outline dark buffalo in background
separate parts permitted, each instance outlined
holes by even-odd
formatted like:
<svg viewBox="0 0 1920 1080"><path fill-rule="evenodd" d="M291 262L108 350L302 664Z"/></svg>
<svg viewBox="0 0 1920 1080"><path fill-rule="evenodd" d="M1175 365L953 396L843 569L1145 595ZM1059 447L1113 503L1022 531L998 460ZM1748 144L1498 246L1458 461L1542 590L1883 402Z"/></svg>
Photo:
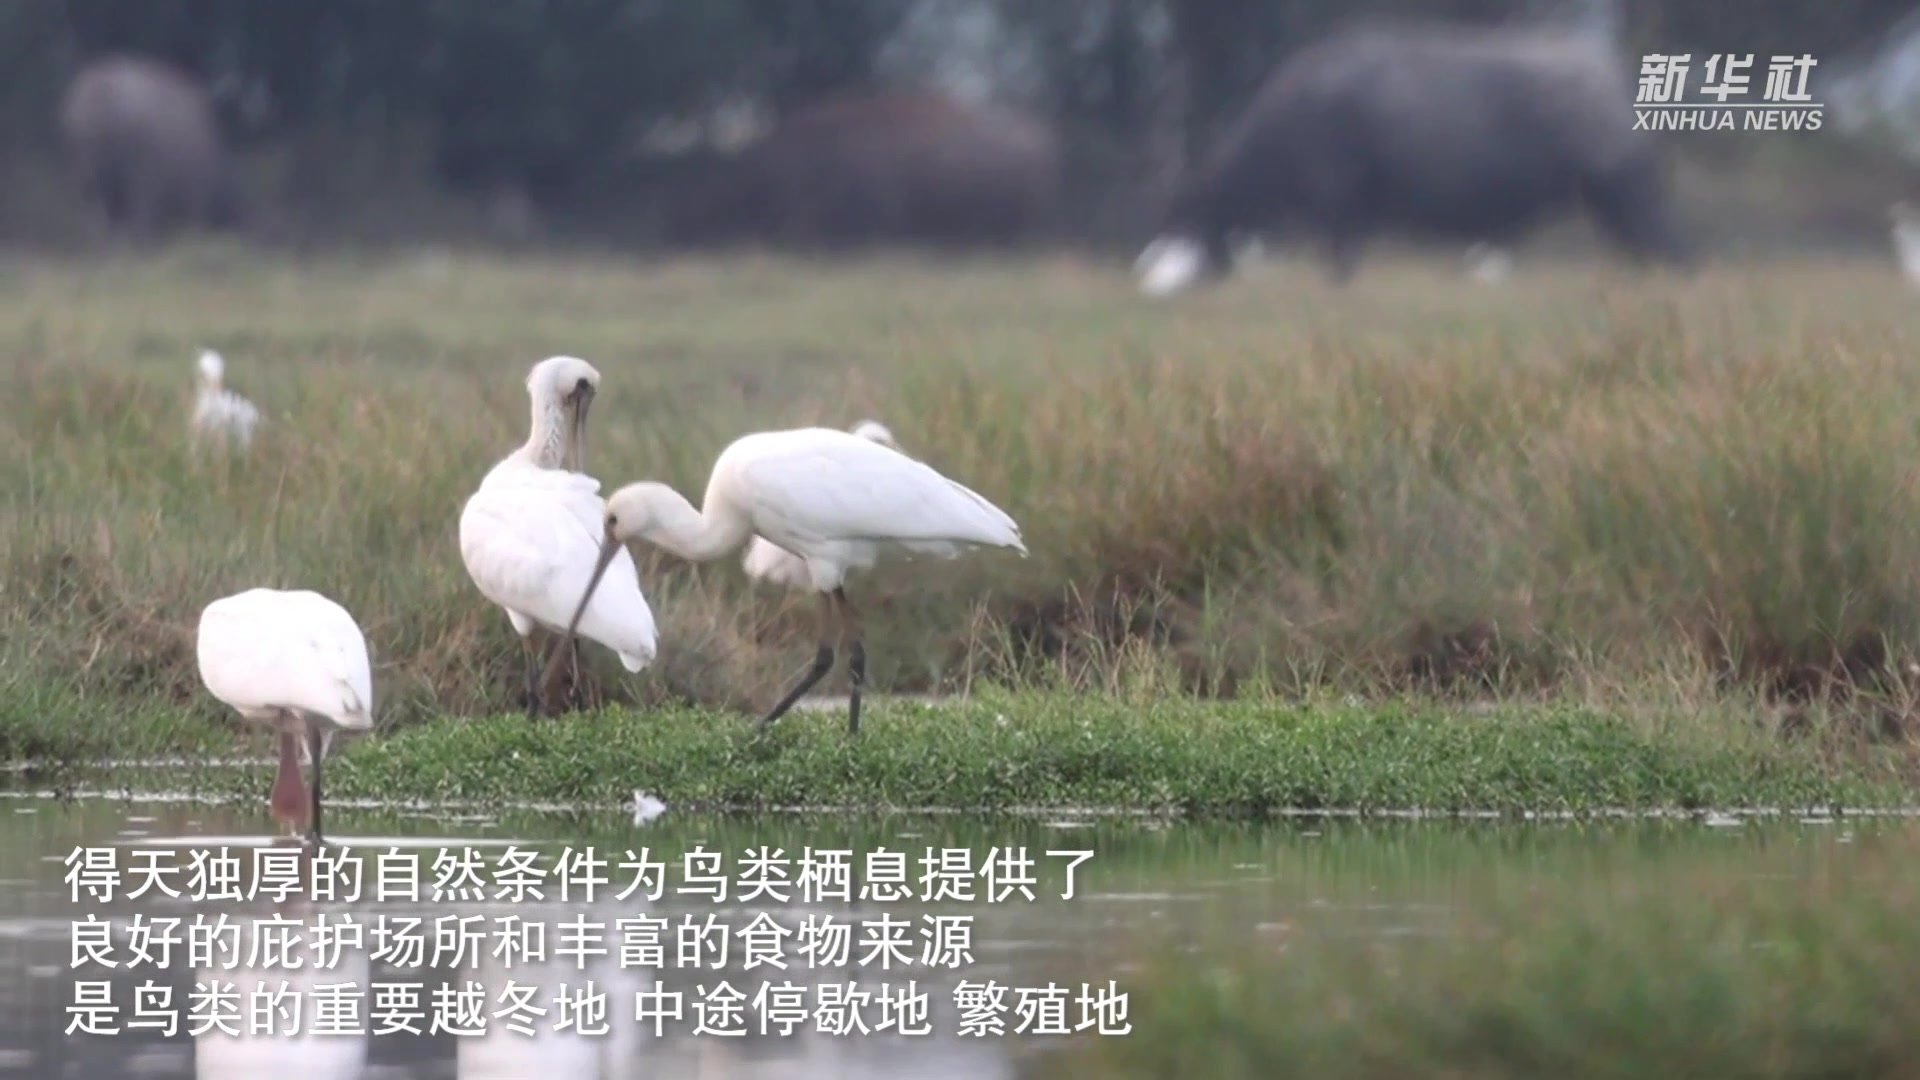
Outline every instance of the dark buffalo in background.
<svg viewBox="0 0 1920 1080"><path fill-rule="evenodd" d="M1012 110L964 104L933 94L899 92L839 97L819 102L790 114L757 142L699 174L667 224L670 241L704 244L750 241L819 249L906 241L961 245L1010 242L1043 228L1053 211L1060 181L1060 153L1054 136L1045 124Z"/></svg>
<svg viewBox="0 0 1920 1080"><path fill-rule="evenodd" d="M60 110L60 127L65 144L88 195L102 207L110 229L145 235L183 224L220 226L236 224L240 209L232 163L207 90L195 78L159 60L119 54L88 63L70 83Z"/></svg>
<svg viewBox="0 0 1920 1080"><path fill-rule="evenodd" d="M1547 219L1585 205L1601 232L1634 256L1685 261L1654 142L1636 131L1630 76L1598 39L1541 30L1377 27L1347 33L1306 48L1283 64L1175 191L1159 234L1137 263L1145 290L1161 295L1230 269L1229 234L1271 229L1282 236L1302 235L1323 245L1336 281L1351 276L1365 241L1382 234L1508 245Z"/></svg>

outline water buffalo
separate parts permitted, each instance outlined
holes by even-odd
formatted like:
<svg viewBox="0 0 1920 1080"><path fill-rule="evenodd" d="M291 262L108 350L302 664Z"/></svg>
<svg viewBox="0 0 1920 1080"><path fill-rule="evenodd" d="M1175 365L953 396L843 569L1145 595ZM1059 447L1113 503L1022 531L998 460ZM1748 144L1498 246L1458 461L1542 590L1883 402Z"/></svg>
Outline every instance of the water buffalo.
<svg viewBox="0 0 1920 1080"><path fill-rule="evenodd" d="M1384 233L1508 246L1542 220L1584 204L1603 233L1634 256L1685 262L1655 148L1644 133L1635 133L1632 84L1605 47L1594 39L1561 31L1399 27L1354 30L1309 47L1281 66L1175 190L1158 236L1135 264L1146 292L1163 295L1231 269L1228 234L1244 229L1306 236L1324 246L1335 281L1351 277L1366 239Z"/></svg>
<svg viewBox="0 0 1920 1080"><path fill-rule="evenodd" d="M168 64L146 57L119 55L100 58L86 65L70 84L60 110L61 131L86 192L101 205L110 228L148 234L174 224L191 223L214 226L235 224L240 210L231 164L208 92L194 78Z"/></svg>
<svg viewBox="0 0 1920 1080"><path fill-rule="evenodd" d="M972 106L924 93L882 93L832 98L797 111L759 140L698 178L698 189L669 223L672 240L701 243L753 240L807 247L839 247L898 241L926 241L957 244L1006 242L1033 232L1052 212L1059 179L1059 152L1053 135L1043 124L1009 110Z"/></svg>

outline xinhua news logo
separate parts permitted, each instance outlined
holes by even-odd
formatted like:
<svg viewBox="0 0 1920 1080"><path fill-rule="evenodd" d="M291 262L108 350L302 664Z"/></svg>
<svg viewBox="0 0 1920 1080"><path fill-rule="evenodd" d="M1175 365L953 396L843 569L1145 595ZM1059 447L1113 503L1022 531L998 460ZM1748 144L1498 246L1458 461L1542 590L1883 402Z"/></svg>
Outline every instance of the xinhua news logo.
<svg viewBox="0 0 1920 1080"><path fill-rule="evenodd" d="M1763 83L1755 95L1755 54L1713 54L1704 59L1699 86L1689 95L1688 76L1693 67L1693 54L1655 54L1642 56L1635 100L1635 130L1677 131L1812 132L1823 127L1824 105L1809 92L1808 81L1817 61L1812 55L1775 54L1766 60Z"/></svg>

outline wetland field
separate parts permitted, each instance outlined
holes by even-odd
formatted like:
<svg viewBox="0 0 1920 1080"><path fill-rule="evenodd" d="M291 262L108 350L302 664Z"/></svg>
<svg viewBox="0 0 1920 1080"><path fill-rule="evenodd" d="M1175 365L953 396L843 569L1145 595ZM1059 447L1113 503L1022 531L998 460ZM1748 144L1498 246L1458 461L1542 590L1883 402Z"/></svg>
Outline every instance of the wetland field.
<svg viewBox="0 0 1920 1080"><path fill-rule="evenodd" d="M542 853L778 849L1092 850L1074 899L977 907L972 967L921 974L935 1002L931 1037L650 1038L584 1051L575 1040L535 1040L488 1064L482 1042L443 1034L374 1037L341 1050L363 1080L496 1075L880 1077L1920 1076L1920 831L1904 815L1920 787L1920 306L1890 264L1869 255L1712 266L1689 278L1546 258L1487 288L1440 260L1380 258L1344 289L1288 262L1164 303L1139 297L1123 268L1084 257L646 260L432 253L295 260L211 244L129 259L0 263L0 581L0 943L8 952L0 1073L47 1077L255 1075L190 1034L62 1035L76 978L136 993L137 971L71 968L69 855L77 846L204 847L268 839L269 741L209 696L195 671L195 621L206 602L253 585L321 590L354 613L372 653L376 730L337 741L326 761L329 838L353 851L514 844ZM1017 518L1031 555L887 566L848 587L866 615L870 678L862 734L849 739L834 694L756 734L751 721L813 655L813 599L748 582L735 558L695 568L634 549L661 635L657 662L638 676L589 646L567 715L528 721L516 638L461 567L456 519L482 474L526 436L528 366L563 353L598 367L589 467L605 488L659 478L697 499L715 454L746 431L883 420L903 447ZM1117 984L1132 996L1128 1035L956 1037L952 1002L959 980ZM249 453L206 453L187 439L197 351L207 346L263 417ZM206 907L149 895L83 909L125 931L134 918L276 911L248 900ZM730 926L872 910L760 899L715 911ZM460 981L460 966L381 958L373 977L433 987ZM318 1070L313 1043L263 1038L245 1049L258 1069L277 1051ZM670 973L621 966L608 983L628 996ZM653 907L610 905L607 919L693 911L670 896ZM509 909L447 900L430 914L494 918ZM367 902L314 903L335 913L391 913ZM639 792L667 806L658 818L628 808ZM750 997L771 975L731 969ZM909 919L962 907L905 903Z"/></svg>

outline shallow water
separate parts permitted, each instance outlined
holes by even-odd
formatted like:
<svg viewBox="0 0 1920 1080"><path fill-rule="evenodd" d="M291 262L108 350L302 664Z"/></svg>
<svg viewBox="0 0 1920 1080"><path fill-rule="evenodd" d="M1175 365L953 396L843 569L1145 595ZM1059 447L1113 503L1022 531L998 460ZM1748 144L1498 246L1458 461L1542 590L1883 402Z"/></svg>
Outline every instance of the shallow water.
<svg viewBox="0 0 1920 1080"><path fill-rule="evenodd" d="M1547 881L1609 883L1659 864L1684 864L1756 881L1830 871L1888 837L1912 838L1908 823L1785 819L1770 823L1451 824L1342 821L1223 825L1126 820L917 818L710 818L667 813L643 825L620 817L329 812L329 834L341 858L363 857L367 880L359 899L264 898L250 859L269 839L264 812L181 803L98 800L64 803L26 797L0 800L1 1074L46 1077L329 1077L333 1078L632 1077L1004 1077L1051 1074L1059 1036L961 1037L955 985L993 980L1013 992L1054 982L1070 988L1065 1023L1083 1019L1075 1000L1083 980L1137 997L1154 993L1130 958L1152 942L1220 952L1223 939L1248 952L1359 938L1387 940L1454 934L1460 907ZM418 987L423 1008L438 988L482 985L489 1016L509 982L551 1007L530 1036L490 1025L485 1034L289 1035L286 1015L233 1020L244 1034L187 1034L196 983L311 990L321 982ZM253 962L190 967L183 943L168 967L73 968L74 919L88 916L112 923L112 957L129 958L135 920L213 918L282 917L305 932L325 920L422 920L422 957L350 949L326 976ZM510 902L489 874L481 898L431 895L448 845L471 850L492 871L509 851L536 855L538 867L590 845L614 864L643 849L667 871L661 897L614 896L634 875L608 868L609 885L589 903L546 880L543 899ZM66 876L75 847L112 847L123 871L135 857L174 867L223 844L239 859L248 900L124 896L75 902ZM853 981L871 990L909 980L928 998L927 1035L816 1033L819 986ZM809 852L849 850L856 895L866 854L881 848L904 854L908 899L803 902L795 881ZM1024 848L1034 861L1033 901L927 899L922 862L931 847L978 871L993 853ZM120 1022L128 1020L139 983L170 987L181 1030L67 1036L76 981L109 981ZM929 916L970 916L970 961L956 968L912 963L887 971L859 962L870 921L889 917L910 924L904 955L923 960ZM745 967L742 931L756 925L793 931L828 914L853 925L849 958L814 966L786 939L783 970ZM546 923L549 958L506 968L483 937L477 964L435 954L434 930L465 920L489 933L511 917ZM590 1038L551 1030L554 992L589 980L606 995L608 1035ZM728 959L705 970L672 969L683 918L703 926L708 916L733 932ZM724 981L741 992L744 1036L696 1035L694 1002ZM787 895L739 896L740 853L763 845L787 856ZM683 891L687 851L725 852L730 894L721 901ZM607 955L578 963L553 956L563 923L583 915L607 931ZM380 855L419 860L421 898L375 897L372 882ZM621 920L666 919L665 970L652 970L638 950L622 956ZM809 1017L790 1035L759 1033L776 1014L762 988L791 982L804 997ZM657 1037L633 1020L635 995L682 992L683 1016ZM1060 899L1068 857L1047 852L1094 852L1074 870L1073 899ZM1011 1006L1001 1014L1009 1031L1020 1021ZM168 879L190 893L185 874Z"/></svg>

